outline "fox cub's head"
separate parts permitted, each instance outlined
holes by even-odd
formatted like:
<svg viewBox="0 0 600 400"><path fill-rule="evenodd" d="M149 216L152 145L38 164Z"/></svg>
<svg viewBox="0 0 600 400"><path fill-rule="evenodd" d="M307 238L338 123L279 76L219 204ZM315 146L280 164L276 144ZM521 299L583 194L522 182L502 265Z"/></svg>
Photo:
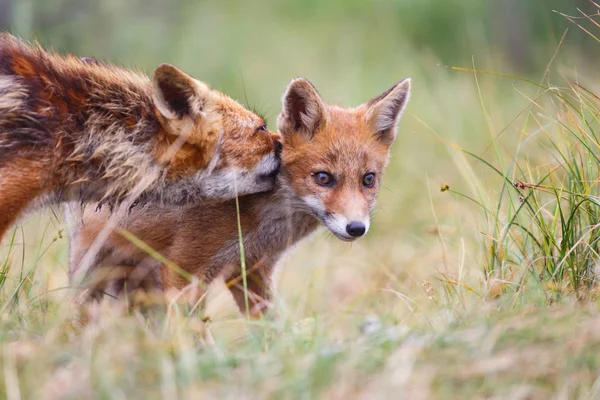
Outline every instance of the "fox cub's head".
<svg viewBox="0 0 600 400"><path fill-rule="evenodd" d="M184 203L206 198L226 199L245 194L271 190L280 164L279 157L281 146L277 139L278 135L268 130L263 119L227 96L194 79L173 66L161 65L156 70L153 77L153 98L159 119L166 133L160 137L155 153L156 160L166 165L168 170L166 186L161 197L167 203Z"/></svg>
<svg viewBox="0 0 600 400"><path fill-rule="evenodd" d="M382 175L388 161L390 147L395 140L397 123L409 98L411 83L409 79L402 80L386 92L357 108L349 109L325 104L313 85L303 78L297 78L290 83L283 97L282 111L278 118L278 129L284 140L282 156L282 181L302 200L304 205L315 215L340 239L350 241L362 236L369 230L370 214L374 206Z"/></svg>

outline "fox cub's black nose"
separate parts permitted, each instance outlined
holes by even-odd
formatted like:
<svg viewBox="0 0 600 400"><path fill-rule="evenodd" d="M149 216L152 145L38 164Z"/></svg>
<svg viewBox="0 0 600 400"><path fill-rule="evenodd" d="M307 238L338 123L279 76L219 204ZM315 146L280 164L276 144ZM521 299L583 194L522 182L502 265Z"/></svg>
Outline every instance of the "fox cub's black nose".
<svg viewBox="0 0 600 400"><path fill-rule="evenodd" d="M352 221L346 226L346 230L349 235L353 237L359 237L363 235L365 233L366 229L364 223L357 221Z"/></svg>

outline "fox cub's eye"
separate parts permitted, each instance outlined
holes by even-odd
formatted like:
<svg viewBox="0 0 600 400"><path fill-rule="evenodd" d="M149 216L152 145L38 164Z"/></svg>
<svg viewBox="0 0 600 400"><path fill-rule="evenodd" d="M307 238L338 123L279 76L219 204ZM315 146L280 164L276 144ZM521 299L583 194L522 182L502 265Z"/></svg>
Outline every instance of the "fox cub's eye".
<svg viewBox="0 0 600 400"><path fill-rule="evenodd" d="M374 186L375 182L375 175L372 173L367 173L363 178L363 185L366 187L370 188Z"/></svg>
<svg viewBox="0 0 600 400"><path fill-rule="evenodd" d="M313 174L314 180L315 178L316 183L322 186L330 186L333 184L334 180L331 174L330 174L326 172L318 172Z"/></svg>

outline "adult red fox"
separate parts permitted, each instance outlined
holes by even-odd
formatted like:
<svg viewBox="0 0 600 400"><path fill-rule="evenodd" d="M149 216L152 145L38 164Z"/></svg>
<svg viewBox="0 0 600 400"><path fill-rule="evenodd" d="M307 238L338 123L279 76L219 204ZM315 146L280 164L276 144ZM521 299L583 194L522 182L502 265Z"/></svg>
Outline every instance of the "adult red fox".
<svg viewBox="0 0 600 400"><path fill-rule="evenodd" d="M15 220L31 205L75 200L80 202L103 201L118 203L128 197L142 196L143 200L167 204L197 203L204 199L229 199L238 194L254 193L272 189L279 164L276 135L266 129L264 120L235 101L169 65L161 65L155 71L152 80L141 74L112 65L48 52L36 45L30 45L6 33L0 33L0 239Z"/></svg>
<svg viewBox="0 0 600 400"><path fill-rule="evenodd" d="M274 192L244 196L239 199L243 244L247 268L250 311L253 315L261 314L272 296L272 272L283 252L323 224L338 238L350 242L367 233L382 175L388 161L390 147L395 140L397 123L409 98L410 80L403 80L381 95L356 108L350 109L324 104L316 90L309 81L299 78L290 83L283 97L283 108L278 120L278 128L283 138L282 167ZM219 277L233 283L229 288L241 310L245 310L245 300L240 278L240 251L235 200L184 210L166 210L150 205L133 211L131 215L120 222L120 227L134 235L189 274L207 284ZM94 261L91 272L102 270L110 282L102 288L114 295L120 294L124 288L134 288L141 283L167 291L183 289L190 282L177 271L159 263L117 232L113 232ZM75 225L71 243L70 273L73 277L78 270L82 256L104 225L109 214L88 209L84 211L83 222Z"/></svg>

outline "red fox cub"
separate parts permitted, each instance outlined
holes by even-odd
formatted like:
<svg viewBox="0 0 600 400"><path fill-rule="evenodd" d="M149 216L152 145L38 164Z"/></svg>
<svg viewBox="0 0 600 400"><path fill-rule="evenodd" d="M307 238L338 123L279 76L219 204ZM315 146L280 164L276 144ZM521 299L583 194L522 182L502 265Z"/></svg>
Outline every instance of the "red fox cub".
<svg viewBox="0 0 600 400"><path fill-rule="evenodd" d="M48 52L37 46L29 45L6 33L0 33L0 239L17 218L31 205L75 200L80 202L101 201L118 204L128 197L141 196L141 200L170 205L195 204L204 199L230 199L237 195L271 190L280 165L276 135L267 130L263 119L227 96L194 79L170 65L161 65L155 71L152 80L141 74L111 65Z"/></svg>
<svg viewBox="0 0 600 400"><path fill-rule="evenodd" d="M349 109L325 104L311 83L299 77L290 83L283 97L283 108L278 120L278 129L283 138L282 167L274 192L250 195L239 198L244 251L248 274L248 285L251 315L260 315L269 304L272 293L272 273L280 256L290 247L313 232L322 222L337 238L351 242L367 233L382 175L388 161L390 147L395 140L397 123L409 98L410 80L403 80L381 95L356 108ZM140 239L191 275L208 284L218 277L232 283L229 287L240 309L245 311L245 299L241 281L240 253L235 200L190 209L166 211L152 205L134 211L120 222L120 226ZM182 289L190 283L176 271L160 264L118 233L114 231L99 253L92 268L108 277L110 282L101 288L114 295L122 294L125 288L133 288L137 285L154 286L160 290ZM88 208L84 213L82 222L75 227L71 243L70 270L72 277L78 269L83 254L105 224L108 214Z"/></svg>

